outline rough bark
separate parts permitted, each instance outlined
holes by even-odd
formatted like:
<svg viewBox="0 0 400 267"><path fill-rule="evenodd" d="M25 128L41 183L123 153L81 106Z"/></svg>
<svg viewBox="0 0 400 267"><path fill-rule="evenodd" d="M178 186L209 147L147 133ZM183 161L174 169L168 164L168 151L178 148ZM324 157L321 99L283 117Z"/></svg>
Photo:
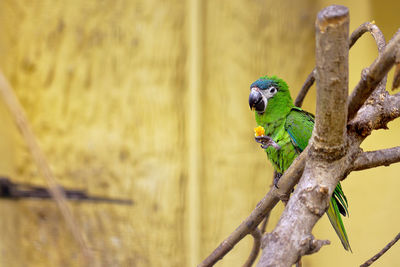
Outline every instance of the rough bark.
<svg viewBox="0 0 400 267"><path fill-rule="evenodd" d="M316 43L317 49L316 53L317 65L316 69L317 97L316 123L314 128L309 157L302 177L294 193L291 197L275 229L271 234L267 234L263 240L263 251L258 266L291 266L303 255L314 253L327 243L326 241L315 240L311 234L312 228L328 207L330 197L345 168L348 157L344 157L346 144L345 138L347 117L347 107L346 103L348 88L348 39L349 19L348 8L341 6L331 6L319 12L316 24Z"/></svg>
<svg viewBox="0 0 400 267"><path fill-rule="evenodd" d="M382 33L375 23L367 22L359 26L351 35L349 39L349 50L353 46L362 35L367 32L370 32L377 44L379 52L381 52L385 45L385 40ZM294 103L296 106L300 107L311 86L314 85L316 72L315 67L310 73L306 79ZM394 81L393 87L395 88L396 82Z"/></svg>
<svg viewBox="0 0 400 267"><path fill-rule="evenodd" d="M386 47L383 35L377 26L372 23L362 24L348 40L348 10L342 6L331 6L319 13L317 21L317 66L307 79L296 103L300 105L315 77L317 84L317 107L316 122L312 138L309 145L284 174L278 184L278 189L272 188L252 213L200 266L211 266L232 249L243 237L252 232L262 219L276 204L278 199L287 202L294 186L299 182L277 226L272 233L264 236L262 243L263 251L258 266L289 266L295 263L304 255L317 252L323 245L329 244L329 241L315 240L311 234L312 228L324 213L336 184L345 178L350 172L400 162L399 152L398 148L367 152L362 152L359 145L374 129L386 128L388 122L400 116L400 94L390 95L386 92L386 73L398 60L400 40L398 31ZM380 53L378 59L368 68L364 70L363 77L357 87L361 95L367 95L368 100L356 100L353 94L347 101L348 50L364 32L370 32L376 41ZM355 117L349 122L348 112L355 112ZM354 110L347 105L359 105L363 105ZM364 78L369 81L364 84Z"/></svg>
<svg viewBox="0 0 400 267"><path fill-rule="evenodd" d="M298 157L295 160L289 168L280 179L278 184L278 188L272 187L262 200L258 203L256 207L252 212L239 226L234 232L230 235L205 259L197 266L201 267L212 266L221 259L242 239L253 231L261 222L265 217L275 206L280 200L287 200L292 189L298 182L303 172L304 167L306 163L306 157L308 149L308 148Z"/></svg>
<svg viewBox="0 0 400 267"><path fill-rule="evenodd" d="M395 62L396 58L396 54L400 47L400 32L397 32L381 54L363 74L359 82L355 88L348 101L349 110L348 113L348 119L351 120L356 115L358 111L372 93L378 84L383 78Z"/></svg>
<svg viewBox="0 0 400 267"><path fill-rule="evenodd" d="M347 120L342 117L346 115L346 107L343 102L347 88L347 77L346 60L341 53L344 45L336 39L343 38L334 31L346 24L341 20L344 8L336 6L332 6L320 12L317 21L317 71L316 75L317 87L317 112L316 121L307 162L303 175L280 220L273 232L265 237L262 244L263 252L258 266L291 266L303 255L316 252L324 243L315 241L311 234L311 230L317 221L325 212L331 195L338 181L345 178L350 171L390 164L399 161L397 148L380 151L361 153L360 144L374 129L385 128L388 121L398 117L400 108L399 95L390 96L385 90L387 72L394 64L400 44L399 32L394 36L387 46L375 36L380 52L379 57L364 74L355 91L349 99L349 109L348 119L354 118L347 127L347 135L344 129ZM323 51L320 45L324 45L327 50ZM337 57L332 54L336 49ZM347 32L343 27L340 31ZM372 160L371 155L375 156Z"/></svg>
<svg viewBox="0 0 400 267"><path fill-rule="evenodd" d="M365 152L359 155L355 161L352 170L356 171L357 170L363 170L380 166L388 166L391 164L396 163L400 161L400 146L399 146L391 148L375 151Z"/></svg>

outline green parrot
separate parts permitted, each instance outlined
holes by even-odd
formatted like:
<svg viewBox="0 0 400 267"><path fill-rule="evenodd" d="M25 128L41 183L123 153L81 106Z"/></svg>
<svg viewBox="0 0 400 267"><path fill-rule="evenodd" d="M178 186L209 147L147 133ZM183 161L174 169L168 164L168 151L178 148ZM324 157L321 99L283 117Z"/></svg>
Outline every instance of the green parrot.
<svg viewBox="0 0 400 267"><path fill-rule="evenodd" d="M314 124L314 116L311 114L294 105L287 85L283 80L273 76L264 76L252 83L250 87L249 104L251 109L255 111L255 117L257 124L265 129L265 136L256 137L256 141L261 143L274 167L277 174L274 179L275 187L281 175L289 168L293 161L307 146L313 130ZM344 216L348 215L348 204L339 182L333 193L327 212L328 217L332 225L346 250L351 250L348 238L342 221L341 214Z"/></svg>

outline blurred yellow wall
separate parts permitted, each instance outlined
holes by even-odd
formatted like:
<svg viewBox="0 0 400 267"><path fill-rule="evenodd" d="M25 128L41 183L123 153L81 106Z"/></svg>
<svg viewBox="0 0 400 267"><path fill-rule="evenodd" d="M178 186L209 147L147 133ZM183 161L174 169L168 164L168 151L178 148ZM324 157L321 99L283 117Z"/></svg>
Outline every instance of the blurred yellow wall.
<svg viewBox="0 0 400 267"><path fill-rule="evenodd" d="M275 1L201 1L199 13L199 47L195 48L199 61L193 62L189 52L192 46L191 21L188 15L193 1L64 1L39 0L35 1L0 1L0 66L14 88L59 182L64 186L85 189L92 194L129 198L135 202L132 206L70 202L73 212L95 255L94 266L187 266L204 258L248 215L265 193L271 182L272 169L263 152L253 141L254 119L247 102L249 84L263 74L277 74L286 80L295 96L314 64L314 20L319 9L333 3L327 0ZM352 266L360 264L380 249L397 233L400 217L394 208L400 199L397 193L400 164L352 174L343 184L350 203L350 218L345 220L354 254L344 252L326 217L317 224L314 234L319 238L332 240L332 244L319 253L304 258L304 266ZM0 200L2 238L0 244L0 266L82 266L78 247L52 201L28 200L10 201ZM4 105L0 101L0 152L0 175L9 176L16 182L44 184ZM375 20L388 39L400 25L398 1L371 1L354 0L334 2L346 5L350 8L352 30L365 21ZM371 63L377 54L372 38L366 35L350 51L350 89L358 82L361 69ZM392 122L389 131L380 131L368 138L363 146L367 150L395 146L400 132L400 122ZM247 257L252 245L251 238L247 237L216 266L240 266ZM374 266L395 266L400 260L400 246L395 246ZM200 68L199 92L192 92L189 76L194 63ZM200 113L197 123L190 123L195 111L190 105L192 93L198 94L196 110ZM313 112L315 108L315 93L313 88L305 102L304 108ZM194 152L199 164L195 175L187 168ZM282 206L274 210L268 229L272 229L279 217ZM200 140L193 144L189 133L198 132ZM197 179L198 188L190 188L192 179ZM189 215L198 218L197 224Z"/></svg>

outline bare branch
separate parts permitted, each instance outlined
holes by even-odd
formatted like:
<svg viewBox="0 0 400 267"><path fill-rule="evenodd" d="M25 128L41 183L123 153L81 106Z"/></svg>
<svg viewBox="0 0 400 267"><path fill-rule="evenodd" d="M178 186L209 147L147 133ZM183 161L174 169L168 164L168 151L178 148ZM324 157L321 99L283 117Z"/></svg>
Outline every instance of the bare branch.
<svg viewBox="0 0 400 267"><path fill-rule="evenodd" d="M377 86L382 80L393 65L395 63L397 51L400 49L400 33L398 31L379 56L371 65L371 66L364 71L360 81L356 86L348 101L348 119L349 121L354 118L358 111L372 93Z"/></svg>
<svg viewBox="0 0 400 267"><path fill-rule="evenodd" d="M250 215L240 224L238 228L221 243L209 256L198 265L200 267L212 266L218 261L224 257L236 244L247 235L252 232L265 217L267 212L271 210L279 201L278 196L273 192L277 189L275 187L271 187L270 191L266 195L257 205Z"/></svg>
<svg viewBox="0 0 400 267"><path fill-rule="evenodd" d="M385 40L383 35L379 28L373 23L367 22L358 27L351 35L349 39L349 50L363 34L367 32L370 32L374 38L376 42L378 47L378 51L382 51L385 45ZM295 106L301 107L305 97L315 80L315 75L316 69L314 68L308 76L294 102ZM400 83L400 74L399 76L399 85Z"/></svg>
<svg viewBox="0 0 400 267"><path fill-rule="evenodd" d="M263 235L266 231L266 228L268 224L270 215L270 212L268 212L263 221L260 230L261 228L261 232Z"/></svg>
<svg viewBox="0 0 400 267"><path fill-rule="evenodd" d="M343 6L332 5L322 10L318 15L316 26L316 61L317 103L316 122L313 133L309 156L303 176L290 199L274 231L263 240L263 250L258 266L290 266L299 260L301 256L318 251L324 245L329 242L315 240L311 234L311 230L320 217L324 214L329 202L330 197L343 171L342 167L347 160L344 156L347 118L348 66L348 34L349 22L348 9Z"/></svg>
<svg viewBox="0 0 400 267"><path fill-rule="evenodd" d="M30 127L24 111L15 94L11 86L1 71L0 72L0 93L16 124L29 149L38 169L43 177L44 177L52 197L55 201L74 237L80 246L85 260L90 264L92 255L85 241L82 233L79 228L67 203L65 193L58 184L48 163L43 152L40 148L34 135Z"/></svg>
<svg viewBox="0 0 400 267"><path fill-rule="evenodd" d="M269 220L270 214L270 210L266 215L262 222L260 230L262 235L263 234L267 231L266 230ZM275 183L275 179L278 179L279 182L278 174L275 169L273 172L273 181L271 185L271 187L275 186L274 183Z"/></svg>
<svg viewBox="0 0 400 267"><path fill-rule="evenodd" d="M254 241L252 250L247 260L243 266L244 267L251 267L255 261L257 257L260 250L261 244L261 239L262 235L260 230L256 227L251 234L253 237Z"/></svg>
<svg viewBox="0 0 400 267"><path fill-rule="evenodd" d="M360 153L359 145L366 135L359 134L356 127L366 127L366 125L372 129L383 126L379 121L383 119L386 123L400 115L400 96L384 94L377 95L378 101L372 96L371 101L377 101L378 105L364 105L372 109L359 111L359 115L349 125L347 140L343 141L345 137L345 127L341 127L347 120L346 112L347 108L347 93L341 90L347 90L347 86L340 85L336 83L347 83L347 67L337 67L345 60L347 65L347 56L330 56L337 60L326 64L334 69L325 68L323 63L319 65L323 67L322 76L329 72L338 73L343 72L345 77L339 76L326 78L323 85L317 87L328 88L329 94L334 94L326 100L326 95L322 93L323 104L317 104L317 107L326 105L323 112L319 112L323 118L317 119L317 126L319 121L327 119L328 123L320 125L312 141L312 154L308 147L293 163L278 182L278 189L273 187L252 212L229 237L224 240L199 266L211 266L223 257L244 237L253 231L280 200L287 201L293 188L298 182L303 172L307 155L310 154L311 166L315 166L322 162L333 163L327 168L321 169L310 167L291 199L292 205L288 205L278 225L283 221L290 221L283 226L294 227L285 234L297 233L299 229L294 229L300 226L302 235L293 235L291 240L285 240L281 242L289 246L290 255L283 249L264 249L258 266L264 266L263 258L275 259L279 257L285 257L281 265L290 262L294 263L303 255L316 252L326 241L315 241L310 233L313 226L324 212L332 192L339 178L345 177L352 168L354 160ZM365 32L370 31L377 41L379 49L383 50L379 37L379 30L375 25L368 23L360 26L359 32L354 33L350 39L351 45ZM333 16L333 18L327 18L320 28L329 32L335 23L344 24L348 24L348 20L343 23L341 16ZM276 243L283 231L279 231L277 226L273 233L267 235L271 241ZM311 86L314 75L310 75L303 87ZM303 96L296 101L299 106L308 90L302 88ZM298 218L307 218L307 225L302 225L298 222ZM329 116L330 110L335 110L335 117ZM378 59L388 53L386 48ZM381 82L380 88L384 90L385 82ZM386 64L384 59L375 64ZM264 246L272 247L270 244L263 242ZM331 129L335 129L336 133L332 134ZM343 45L334 43L334 47ZM339 101L344 96L345 101ZM315 175L321 172L325 175ZM295 214L300 208L300 214ZM349 144L346 149L344 143ZM338 122L338 113L341 122ZM341 112L337 113L339 106ZM326 55L326 50L321 53ZM324 137L329 132L330 136ZM312 180L318 177L318 181ZM274 255L278 251L279 256ZM365 78L370 74L366 73Z"/></svg>
<svg viewBox="0 0 400 267"><path fill-rule="evenodd" d="M332 160L342 158L344 151L344 138L346 133L347 115L348 75L348 28L349 24L348 9L343 6L336 6L332 5L322 10L318 15L316 23L316 71L317 97L316 120L313 134L312 151L320 155L313 155L316 157L325 156L334 157Z"/></svg>
<svg viewBox="0 0 400 267"><path fill-rule="evenodd" d="M308 76L296 98L295 102L294 103L295 106L300 107L302 106L304 99L308 92L310 88L313 84L315 80L315 67L313 70Z"/></svg>
<svg viewBox="0 0 400 267"><path fill-rule="evenodd" d="M400 62L396 64L392 86L392 90L393 90L397 89L400 85ZM400 56L396 57L399 58L400 61Z"/></svg>
<svg viewBox="0 0 400 267"><path fill-rule="evenodd" d="M328 240L317 240L313 238L312 238L308 240L310 249L306 252L306 255L309 255L318 252L322 247L326 245L330 245L330 241Z"/></svg>
<svg viewBox="0 0 400 267"><path fill-rule="evenodd" d="M388 129L387 124L400 116L400 93L395 95L391 95L386 91L384 91L370 99L363 105L359 111L357 116L348 124L348 129L355 132L359 135L364 138L370 134L371 134L372 130L381 129Z"/></svg>
<svg viewBox="0 0 400 267"><path fill-rule="evenodd" d="M235 231L231 234L205 259L197 266L201 267L212 266L221 259L241 240L247 235L251 233L261 222L266 216L276 205L279 201L279 199L287 199L290 193L299 180L303 172L305 166L307 153L309 149L307 147L300 156L298 156L281 178L278 183L278 190L274 185L262 200L257 205L250 215L243 221Z"/></svg>
<svg viewBox="0 0 400 267"><path fill-rule="evenodd" d="M400 86L400 48L397 52L396 59L396 69L394 71L393 81L392 90L394 90ZM399 32L400 30L400 29L398 30Z"/></svg>
<svg viewBox="0 0 400 267"><path fill-rule="evenodd" d="M386 42L383 34L376 24L375 26L374 22L371 23L367 22L367 23L362 24L352 35L353 38L350 38L351 42L352 40L356 41L364 32L370 32L374 39L378 48L379 56L382 53L386 45ZM379 99L379 95L386 91L386 87L387 79L387 75L385 75L383 79L380 82L374 92L370 98ZM362 73L362 76L366 75L368 69L364 69Z"/></svg>
<svg viewBox="0 0 400 267"><path fill-rule="evenodd" d="M363 170L380 166L388 166L391 164L400 162L400 146L396 147L374 151L366 152L360 154L355 161L353 165L352 170L356 171Z"/></svg>
<svg viewBox="0 0 400 267"><path fill-rule="evenodd" d="M383 51L384 48L386 43L385 40L384 36L380 29L375 24L370 22L366 22L361 25L351 34L349 46L351 48L355 43L364 33L369 32L370 32L374 39L375 39L378 49L379 52Z"/></svg>
<svg viewBox="0 0 400 267"><path fill-rule="evenodd" d="M369 266L378 259L392 247L400 238L400 233L398 233L396 237L390 242L378 253L370 259L363 264L359 266L361 267L367 267Z"/></svg>
<svg viewBox="0 0 400 267"><path fill-rule="evenodd" d="M400 87L400 48L396 56L396 65L394 73L393 81L392 86L392 90L394 90ZM400 32L400 29L399 30Z"/></svg>

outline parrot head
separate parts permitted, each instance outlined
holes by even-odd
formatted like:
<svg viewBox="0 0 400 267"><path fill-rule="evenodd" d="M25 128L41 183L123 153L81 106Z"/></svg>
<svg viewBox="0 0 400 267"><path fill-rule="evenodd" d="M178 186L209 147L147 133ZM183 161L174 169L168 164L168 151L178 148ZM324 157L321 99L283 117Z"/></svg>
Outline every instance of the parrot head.
<svg viewBox="0 0 400 267"><path fill-rule="evenodd" d="M250 88L249 103L250 109L256 110L258 114L262 114L266 112L268 106L270 106L273 104L279 104L280 100L286 99L292 102L287 84L283 80L278 78L275 76L267 77L269 76L265 76L260 78L251 84Z"/></svg>

